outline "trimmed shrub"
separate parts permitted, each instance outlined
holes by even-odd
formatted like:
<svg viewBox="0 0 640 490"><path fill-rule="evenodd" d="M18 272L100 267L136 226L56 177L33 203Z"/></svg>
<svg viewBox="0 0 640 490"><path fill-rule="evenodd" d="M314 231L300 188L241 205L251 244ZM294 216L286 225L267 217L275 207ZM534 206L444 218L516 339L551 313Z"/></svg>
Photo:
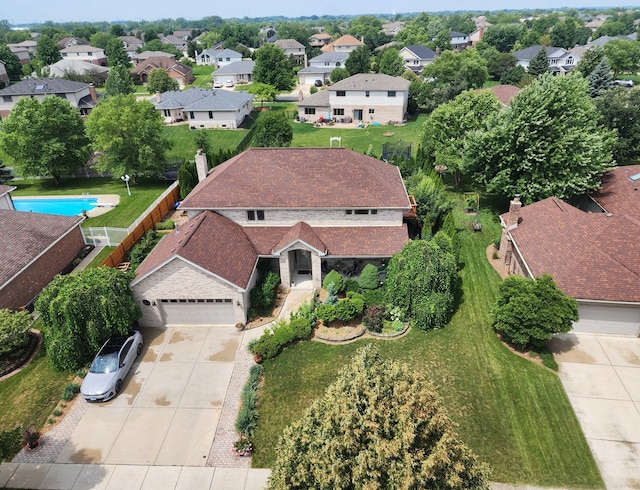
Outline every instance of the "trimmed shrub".
<svg viewBox="0 0 640 490"><path fill-rule="evenodd" d="M76 394L80 392L80 387L81 386L76 383L71 383L66 386L65 387L61 397L62 397L62 399L66 401L70 401L74 398Z"/></svg>
<svg viewBox="0 0 640 490"><path fill-rule="evenodd" d="M285 346L297 340L307 339L311 333L311 324L304 318L297 318L288 323L282 320L276 323L269 329L265 331L252 347L252 352L264 359L269 359L278 355Z"/></svg>
<svg viewBox="0 0 640 490"><path fill-rule="evenodd" d="M335 284L336 283L329 283L327 288L328 296L324 302L324 304L330 305L334 305L338 303L337 288Z"/></svg>
<svg viewBox="0 0 640 490"><path fill-rule="evenodd" d="M352 319L357 316L357 311L356 307L352 301L346 299L345 300L339 301L337 305L335 305L335 313L336 319L341 321L345 324Z"/></svg>
<svg viewBox="0 0 640 490"><path fill-rule="evenodd" d="M314 94L318 92L317 86L316 88L315 85L312 85L310 88L310 94Z"/></svg>
<svg viewBox="0 0 640 490"><path fill-rule="evenodd" d="M325 277L323 281L323 287L325 290L329 290L329 285L333 282L335 285L337 292L343 291L345 287L344 279L340 273L335 270L331 270Z"/></svg>
<svg viewBox="0 0 640 490"><path fill-rule="evenodd" d="M319 320L326 324L330 323L336 319L336 310L335 305L325 303L320 305L316 309L316 315Z"/></svg>
<svg viewBox="0 0 640 490"><path fill-rule="evenodd" d="M20 449L22 435L22 428L18 426L13 429L0 431L0 462L10 460Z"/></svg>
<svg viewBox="0 0 640 490"><path fill-rule="evenodd" d="M365 309L363 320L364 325L366 326L368 330L375 332L381 332L383 327L383 323L386 316L386 307L383 305L368 305Z"/></svg>
<svg viewBox="0 0 640 490"><path fill-rule="evenodd" d="M348 277L345 281L345 292L354 292L359 293L361 289L359 282L353 279L349 278Z"/></svg>
<svg viewBox="0 0 640 490"><path fill-rule="evenodd" d="M365 305L369 306L376 305L382 305L386 303L386 293L384 288L379 288L372 290L363 290L362 294L364 299Z"/></svg>
<svg viewBox="0 0 640 490"><path fill-rule="evenodd" d="M346 301L352 302L356 311L356 315L362 315L364 308L364 296L361 294L353 292L348 292Z"/></svg>
<svg viewBox="0 0 640 490"><path fill-rule="evenodd" d="M312 324L305 318L296 318L291 320L290 325L294 333L296 339L307 339L311 335L312 329Z"/></svg>
<svg viewBox="0 0 640 490"><path fill-rule="evenodd" d="M269 271L261 279L251 291L250 296L251 305L259 311L265 313L270 311L275 304L277 293L277 288L281 278L276 273Z"/></svg>
<svg viewBox="0 0 640 490"><path fill-rule="evenodd" d="M315 300L310 300L304 302L296 311L291 313L290 318L291 323L298 319L302 319L306 320L309 325L309 329L311 332L312 327L316 325L317 320L316 313L316 304Z"/></svg>
<svg viewBox="0 0 640 490"><path fill-rule="evenodd" d="M372 264L367 264L363 269L360 275L358 283L361 288L370 290L378 288L379 284L379 278L378 271L377 267Z"/></svg>

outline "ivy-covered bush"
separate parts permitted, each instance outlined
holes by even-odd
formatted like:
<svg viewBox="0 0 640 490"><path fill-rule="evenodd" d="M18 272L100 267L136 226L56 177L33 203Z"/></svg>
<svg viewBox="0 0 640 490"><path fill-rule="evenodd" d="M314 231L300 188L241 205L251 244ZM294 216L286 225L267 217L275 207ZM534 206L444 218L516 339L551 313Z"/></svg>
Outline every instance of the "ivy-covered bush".
<svg viewBox="0 0 640 490"><path fill-rule="evenodd" d="M323 281L323 289L328 290L330 284L334 282L337 292L344 291L345 286L344 279L340 273L335 270L331 270L325 277Z"/></svg>
<svg viewBox="0 0 640 490"><path fill-rule="evenodd" d="M369 289L369 290L378 288L379 284L379 278L378 271L377 267L372 264L367 264L363 269L361 273L358 281L359 285L362 289Z"/></svg>
<svg viewBox="0 0 640 490"><path fill-rule="evenodd" d="M29 342L30 329L33 321L30 313L26 311L18 312L13 312L6 308L0 310L0 355L4 355L25 347Z"/></svg>
<svg viewBox="0 0 640 490"><path fill-rule="evenodd" d="M277 290L280 278L274 271L268 271L250 292L250 299L252 307L255 308L258 312L267 313L274 307L277 295Z"/></svg>

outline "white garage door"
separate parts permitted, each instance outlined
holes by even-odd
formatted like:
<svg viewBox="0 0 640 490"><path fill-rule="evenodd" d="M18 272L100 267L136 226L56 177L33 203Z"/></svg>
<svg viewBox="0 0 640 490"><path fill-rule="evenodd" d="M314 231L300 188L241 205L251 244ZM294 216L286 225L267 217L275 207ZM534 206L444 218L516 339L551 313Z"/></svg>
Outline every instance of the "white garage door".
<svg viewBox="0 0 640 490"><path fill-rule="evenodd" d="M160 302L164 312L166 325L204 324L207 325L232 325L236 323L232 299L161 299Z"/></svg>
<svg viewBox="0 0 640 490"><path fill-rule="evenodd" d="M575 323L573 327L575 331L621 335L637 336L640 329L640 307L617 306L579 303L579 321Z"/></svg>

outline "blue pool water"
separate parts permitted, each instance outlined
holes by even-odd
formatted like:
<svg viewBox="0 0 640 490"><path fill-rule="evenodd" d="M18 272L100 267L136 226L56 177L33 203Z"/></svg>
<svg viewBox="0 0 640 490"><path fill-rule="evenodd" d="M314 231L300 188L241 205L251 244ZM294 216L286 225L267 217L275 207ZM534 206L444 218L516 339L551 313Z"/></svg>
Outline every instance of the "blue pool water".
<svg viewBox="0 0 640 490"><path fill-rule="evenodd" d="M80 215L83 210L88 211L97 206L98 198L40 198L36 199L24 198L13 198L14 206L16 210L20 211L62 215L69 216Z"/></svg>

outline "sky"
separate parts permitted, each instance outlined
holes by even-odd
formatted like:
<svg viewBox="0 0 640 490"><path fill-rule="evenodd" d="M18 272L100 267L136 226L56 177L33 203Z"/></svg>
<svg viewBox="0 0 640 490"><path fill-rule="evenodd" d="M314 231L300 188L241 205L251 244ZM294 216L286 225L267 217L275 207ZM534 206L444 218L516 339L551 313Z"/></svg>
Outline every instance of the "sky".
<svg viewBox="0 0 640 490"><path fill-rule="evenodd" d="M318 0L310 2L303 0L245 0L236 2L228 0L218 0L210 2L199 0L54 0L0 0L0 19L7 19L12 25L44 22L50 20L55 22L78 21L91 22L125 20L157 20L163 18L181 18L197 20L209 16L219 16L223 18L280 16L293 17L303 16L381 14L442 11L447 9L466 10L489 10L576 7L607 7L640 5L638 0L581 0L488 0L481 2L474 0L460 0L449 2L417 0L354 0L350 1Z"/></svg>

